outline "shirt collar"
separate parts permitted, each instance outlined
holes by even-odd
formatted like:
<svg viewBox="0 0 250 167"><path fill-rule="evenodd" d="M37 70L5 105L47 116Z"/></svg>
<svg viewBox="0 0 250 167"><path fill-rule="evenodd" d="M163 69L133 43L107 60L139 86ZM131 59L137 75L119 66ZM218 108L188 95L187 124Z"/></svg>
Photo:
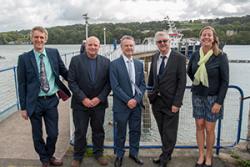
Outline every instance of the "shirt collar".
<svg viewBox="0 0 250 167"><path fill-rule="evenodd" d="M164 55L161 53L160 54L161 59L163 56L166 56L166 58L170 58L169 57L171 53L171 48L168 53Z"/></svg>
<svg viewBox="0 0 250 167"><path fill-rule="evenodd" d="M45 48L42 53L38 52L33 49L33 51L36 57L37 55L38 57L42 54L46 57L47 56Z"/></svg>
<svg viewBox="0 0 250 167"><path fill-rule="evenodd" d="M131 61L132 62L133 62L133 58L130 59L123 54L122 55L122 56L125 62Z"/></svg>

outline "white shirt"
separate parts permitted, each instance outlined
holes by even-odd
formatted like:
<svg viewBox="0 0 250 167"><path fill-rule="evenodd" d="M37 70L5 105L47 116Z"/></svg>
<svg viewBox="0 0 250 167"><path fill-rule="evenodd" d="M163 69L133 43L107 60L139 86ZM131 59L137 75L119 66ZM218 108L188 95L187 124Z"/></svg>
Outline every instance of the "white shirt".
<svg viewBox="0 0 250 167"><path fill-rule="evenodd" d="M134 62L132 58L130 59L128 58L124 55L122 55L124 61L127 69L128 75L129 73L129 61L131 64L131 77L129 74L130 79L132 83L131 82L132 91L133 91L133 95L135 95L135 89L134 84L132 84L133 83L135 83L135 71Z"/></svg>
<svg viewBox="0 0 250 167"><path fill-rule="evenodd" d="M164 55L160 53L159 57L157 61L157 75L159 74L160 64L161 66L162 58L163 56L167 56L166 57L164 61L164 68L166 65L171 52L171 48L168 53L165 55Z"/></svg>

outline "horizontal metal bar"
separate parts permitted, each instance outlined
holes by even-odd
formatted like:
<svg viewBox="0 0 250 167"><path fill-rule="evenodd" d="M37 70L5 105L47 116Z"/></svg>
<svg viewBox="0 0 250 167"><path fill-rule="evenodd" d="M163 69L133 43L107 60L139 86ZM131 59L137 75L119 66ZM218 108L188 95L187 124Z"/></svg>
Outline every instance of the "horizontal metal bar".
<svg viewBox="0 0 250 167"><path fill-rule="evenodd" d="M12 70L17 67L15 66L11 67L2 69L0 69L0 72L9 71L7 70Z"/></svg>
<svg viewBox="0 0 250 167"><path fill-rule="evenodd" d="M0 112L0 116L9 110L17 105L17 103L16 103L12 105Z"/></svg>

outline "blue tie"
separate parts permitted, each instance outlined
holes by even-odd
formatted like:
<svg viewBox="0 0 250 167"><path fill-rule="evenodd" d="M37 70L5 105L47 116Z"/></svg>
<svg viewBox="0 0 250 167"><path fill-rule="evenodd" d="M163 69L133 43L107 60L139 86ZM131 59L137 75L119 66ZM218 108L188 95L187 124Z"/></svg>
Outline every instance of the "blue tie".
<svg viewBox="0 0 250 167"><path fill-rule="evenodd" d="M42 54L38 57L40 57L40 82L41 90L43 90L46 94L50 89L49 85L46 74L45 65L43 59L43 57L46 55Z"/></svg>
<svg viewBox="0 0 250 167"><path fill-rule="evenodd" d="M158 75L161 75L162 74L164 70L165 64L164 59L165 61L166 56L162 56L162 60L160 66Z"/></svg>

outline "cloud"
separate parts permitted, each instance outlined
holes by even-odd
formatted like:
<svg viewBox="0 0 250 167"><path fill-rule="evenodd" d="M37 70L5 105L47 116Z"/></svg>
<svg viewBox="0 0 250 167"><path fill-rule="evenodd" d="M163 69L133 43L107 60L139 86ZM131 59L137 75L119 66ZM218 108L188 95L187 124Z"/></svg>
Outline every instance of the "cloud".
<svg viewBox="0 0 250 167"><path fill-rule="evenodd" d="M232 16L240 16L249 14L250 2L247 0L216 0L204 1L204 2L197 0L189 0L191 1L186 1L186 6L187 4L185 11L183 15L181 15L181 18L186 19L195 19L214 18L218 18Z"/></svg>
<svg viewBox="0 0 250 167"><path fill-rule="evenodd" d="M249 14L250 4L249 0L211 0L207 1L193 0L108 0L110 1L102 0L42 0L0 0L0 32L13 30L30 29L36 25L41 25L47 27L60 25L83 24L84 20L82 14L87 13L90 18L89 23L112 22L125 22L138 21L140 22L156 20L162 20L167 15L174 20L186 20L202 18L213 18L229 16L240 16Z"/></svg>

